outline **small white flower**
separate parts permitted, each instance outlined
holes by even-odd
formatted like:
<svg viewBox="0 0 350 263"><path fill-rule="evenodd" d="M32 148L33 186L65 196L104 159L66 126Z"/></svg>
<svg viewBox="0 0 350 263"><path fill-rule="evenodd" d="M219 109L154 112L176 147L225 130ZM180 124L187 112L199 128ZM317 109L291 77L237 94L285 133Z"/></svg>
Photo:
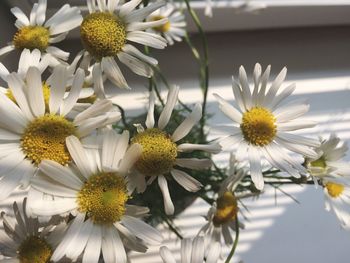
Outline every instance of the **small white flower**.
<svg viewBox="0 0 350 263"><path fill-rule="evenodd" d="M85 16L80 27L81 39L84 47L87 53L85 67L89 66L91 60L94 60L92 72L95 91L98 96L104 97L104 92L102 76L105 74L109 80L119 88L129 88L129 87L116 61L118 60L127 66L135 73L150 78L153 74L152 66L158 64L157 60L144 54L131 44L130 42L136 43L154 48L161 49L166 46L166 40L162 37L156 34L145 32L147 29L164 24L168 20L162 19L157 21L147 22L142 21L150 14L165 4L162 2L157 2L144 7L136 8L143 0L132 0L123 4L116 0L96 0L87 0L89 14Z"/></svg>
<svg viewBox="0 0 350 263"><path fill-rule="evenodd" d="M343 227L350 228L350 173L346 176L340 177L324 177L322 180L322 184L324 188L325 200L325 207L327 211L333 211L337 217Z"/></svg>
<svg viewBox="0 0 350 263"><path fill-rule="evenodd" d="M348 148L346 143L339 145L341 139L332 133L328 140L320 138L321 145L314 150L318 153L317 157L312 159L306 157L306 163L309 173L313 176L319 178L326 176L332 176L334 177L346 175L346 176L350 176L350 165L341 159L346 155Z"/></svg>
<svg viewBox="0 0 350 263"><path fill-rule="evenodd" d="M113 130L104 130L101 135L102 141L85 149L76 136L67 137L66 145L74 161L70 166L63 166L53 161L45 160L39 166L42 173L33 179L33 186L29 192L31 210L34 214L44 216L72 213L75 217L71 222L62 240L53 254L52 260L57 261L65 256L75 261L82 254L82 263L97 263L102 253L105 262L127 262L127 255L124 247L141 252L145 252L147 248L144 244L159 244L163 241L161 234L140 219L149 212L148 208L126 204L131 195L128 191L128 172L139 157L142 150L140 145L134 144L128 148L129 134L126 130L121 136Z"/></svg>
<svg viewBox="0 0 350 263"><path fill-rule="evenodd" d="M76 74L70 92L65 92L68 74L65 66L59 65L54 70L50 83L43 84L40 70L35 67L29 67L24 80L17 73L11 73L7 78L10 94L0 93L0 109L1 113L0 124L0 168L1 172L0 191L0 200L3 200L10 195L17 186L28 187L31 178L37 173L39 164L45 159L53 160L65 165L71 161L71 157L66 148L65 141L66 137L73 135L83 138L91 134L98 128L114 123L120 119L120 113L113 111L112 101L106 100L101 100L87 107L80 111L75 108L83 84L84 76L83 70L79 69Z"/></svg>
<svg viewBox="0 0 350 263"><path fill-rule="evenodd" d="M143 152L141 157L135 165L136 169L135 174L131 179L131 184L135 186L138 192L144 192L146 189L146 177L148 177L148 184L153 182L157 177L160 189L161 189L164 201L165 212L169 215L174 213L174 207L169 192L167 181L168 176L172 176L174 180L188 191L195 192L199 190L202 184L185 172L176 168L176 166L194 169L202 169L209 168L212 164L209 159L185 158L178 158L178 154L182 152L189 152L199 150L217 154L222 148L217 144L206 145L185 143L178 145L176 143L185 137L191 130L196 123L201 119L202 113L201 104L196 104L193 110L171 135L164 131L169 121L178 97L179 87L175 86L169 90L166 103L162 112L159 118L157 128L155 126L154 111L155 97L152 91L150 97L149 108L146 121L146 129L140 124L137 125L138 134L131 139L133 143L142 144Z"/></svg>
<svg viewBox="0 0 350 263"><path fill-rule="evenodd" d="M239 83L233 79L233 92L239 109L235 108L217 94L214 94L219 103L221 111L233 121L234 126L230 127L228 132L229 136L222 140L222 145L238 145L236 156L241 161L247 154L250 164L250 171L252 179L257 189L261 190L264 186L261 161L263 157L273 166L295 177L300 177L300 173L307 173L306 169L293 157L286 150L304 155L313 158L317 155L311 147L316 147L320 145L319 141L315 139L306 138L302 136L293 134L290 132L297 130L315 126L315 122L306 120L296 120L308 111L309 107L307 102L297 100L290 102L284 106L280 106L281 102L287 98L295 89L294 83L278 93L281 85L286 77L287 69L285 68L281 71L267 90L267 84L270 73L270 65L262 75L262 70L260 64L255 64L253 79L254 81L254 87L251 91L248 81L245 69L241 66L239 70Z"/></svg>
<svg viewBox="0 0 350 263"><path fill-rule="evenodd" d="M48 54L50 59L50 63L54 66L63 61L68 59L69 54L56 47L52 46L52 44L60 42L65 39L69 31L77 27L81 24L82 18L79 8L75 7L70 7L70 5L66 4L55 13L50 19L46 20L47 0L40 0L34 4L29 17L24 14L22 10L17 7L12 8L11 11L17 19L14 25L19 29L14 36L12 42L7 46L1 49L0 50L0 56L6 54L15 49L21 50L28 49L32 50L36 49L40 50L43 55Z"/></svg>
<svg viewBox="0 0 350 263"><path fill-rule="evenodd" d="M169 20L165 24L156 27L152 27L149 31L153 32L162 36L166 39L169 45L173 45L175 41L180 42L186 33L186 29L185 31L186 24L184 15L178 10L174 3L168 3L166 6L162 7L151 14L147 19L147 21L155 21L166 18Z"/></svg>
<svg viewBox="0 0 350 263"><path fill-rule="evenodd" d="M200 236L198 236L192 240L188 238L181 240L181 261L179 262L186 263L204 263L202 262L211 263L217 263L218 253L219 249L218 244L214 244L210 249L209 253L205 253L204 238ZM170 250L165 246L160 247L160 255L164 263L176 263L176 261ZM206 256L204 255L209 254Z"/></svg>
<svg viewBox="0 0 350 263"><path fill-rule="evenodd" d="M6 235L2 235L0 238L0 242L2 247L0 253L6 258L0 261L1 262L10 262L14 263L29 262L49 262L50 259L66 227L65 222L57 226L53 225L59 223L58 218L52 218L46 226L40 224L37 218L31 218L26 215L26 199L23 200L23 209L18 207L16 201L13 205L14 218L3 213L2 215L3 225Z"/></svg>

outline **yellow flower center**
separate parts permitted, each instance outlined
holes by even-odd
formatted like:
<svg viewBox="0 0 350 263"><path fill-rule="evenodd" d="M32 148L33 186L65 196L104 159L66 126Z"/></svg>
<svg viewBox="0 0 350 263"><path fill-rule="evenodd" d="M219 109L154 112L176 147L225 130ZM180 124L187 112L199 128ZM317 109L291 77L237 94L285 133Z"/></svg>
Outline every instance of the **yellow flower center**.
<svg viewBox="0 0 350 263"><path fill-rule="evenodd" d="M125 26L116 15L110 13L104 12L98 12L87 15L84 19L80 27L81 39L84 46L87 51L98 60L102 60L102 57L115 56L121 51L124 46L126 42L126 30Z"/></svg>
<svg viewBox="0 0 350 263"><path fill-rule="evenodd" d="M268 110L264 108L259 107L255 107L250 110L244 113L242 118L241 129L245 140L250 143L257 146L264 146L269 144L274 138L277 132L276 125L275 123L276 119L272 113Z"/></svg>
<svg viewBox="0 0 350 263"><path fill-rule="evenodd" d="M26 239L26 240L22 242L18 249L18 258L20 263L48 263L53 253L52 249L48 243L43 239L40 238L36 236L31 236Z"/></svg>
<svg viewBox="0 0 350 263"><path fill-rule="evenodd" d="M217 209L215 214L213 218L213 222L216 227L217 227L224 224L234 220L236 219L238 210L237 202L236 198L232 192L225 192L222 196L217 199Z"/></svg>
<svg viewBox="0 0 350 263"><path fill-rule="evenodd" d="M104 172L91 176L79 192L77 200L80 212L84 212L92 219L94 223L103 224L111 224L120 220L125 213L125 204L129 197L128 194L125 180L117 174L113 173L102 173Z"/></svg>
<svg viewBox="0 0 350 263"><path fill-rule="evenodd" d="M27 125L21 139L21 147L27 158L31 160L34 164L38 165L42 160L46 159L55 161L65 166L71 159L70 155L66 147L65 141L68 136L77 134L74 124L61 116L53 115L45 115L35 119Z"/></svg>
<svg viewBox="0 0 350 263"><path fill-rule="evenodd" d="M49 112L49 106L50 92L50 88L44 81L43 86L43 93L45 105L45 108L46 112ZM11 90L12 89L7 89L6 94L7 97L15 103L17 104L17 102Z"/></svg>
<svg viewBox="0 0 350 263"><path fill-rule="evenodd" d="M40 26L25 26L18 30L14 36L13 40L14 46L18 49L22 50L23 49L29 49L31 50L38 49L42 52L46 50L49 45L50 34L48 29L44 27Z"/></svg>
<svg viewBox="0 0 350 263"><path fill-rule="evenodd" d="M334 198L336 198L340 196L343 192L344 190L344 186L341 184L333 183L329 182L325 184L327 185L325 186L327 190L329 195Z"/></svg>
<svg viewBox="0 0 350 263"><path fill-rule="evenodd" d="M170 23L168 20L165 24L155 27L153 27L154 30L159 32L162 33L168 32L170 29ZM154 16L149 20L153 21L157 21L165 18L164 16L158 15L156 16Z"/></svg>
<svg viewBox="0 0 350 263"><path fill-rule="evenodd" d="M310 162L310 165L313 167L317 167L325 169L327 166L325 158L322 155L320 158L314 161Z"/></svg>
<svg viewBox="0 0 350 263"><path fill-rule="evenodd" d="M151 128L153 129L148 129L143 132L138 134L132 139L132 143L139 143L142 147L142 154L140 158L136 163L136 168L143 174L147 176L160 175L167 173L171 170L175 163L177 155L177 145L173 142L168 134L161 130L157 128Z"/></svg>

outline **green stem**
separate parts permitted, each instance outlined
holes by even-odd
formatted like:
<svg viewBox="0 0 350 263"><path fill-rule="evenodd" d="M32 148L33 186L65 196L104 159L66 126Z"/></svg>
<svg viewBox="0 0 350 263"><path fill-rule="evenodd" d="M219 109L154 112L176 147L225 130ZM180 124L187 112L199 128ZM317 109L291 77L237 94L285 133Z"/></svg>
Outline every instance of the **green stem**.
<svg viewBox="0 0 350 263"><path fill-rule="evenodd" d="M128 128L129 126L126 120L125 112L124 108L117 104L113 104L119 109L121 113L121 119L124 126L124 128Z"/></svg>
<svg viewBox="0 0 350 263"><path fill-rule="evenodd" d="M172 224L167 217L167 216L162 214L162 217L168 226L171 230L172 231L176 234L176 236L182 240L183 238L183 237L179 232Z"/></svg>
<svg viewBox="0 0 350 263"><path fill-rule="evenodd" d="M204 118L206 111L207 99L209 84L209 57L208 59L209 50L207 41L206 36L203 29L199 19L197 15L190 5L189 0L183 0L186 4L187 9L191 17L194 22L201 37L203 46L203 59L200 59L199 54L190 40L189 37L185 37L186 41L189 45L195 58L200 61L201 69L200 68L201 76L201 85L203 93L202 112L202 117L200 122L201 132L201 139L204 140L204 128L206 119Z"/></svg>
<svg viewBox="0 0 350 263"><path fill-rule="evenodd" d="M225 263L229 263L233 256L237 247L239 238L239 223L238 218L236 218L235 223L235 229L236 227L235 232L236 232L235 239L235 240L229 255L228 256L225 262Z"/></svg>

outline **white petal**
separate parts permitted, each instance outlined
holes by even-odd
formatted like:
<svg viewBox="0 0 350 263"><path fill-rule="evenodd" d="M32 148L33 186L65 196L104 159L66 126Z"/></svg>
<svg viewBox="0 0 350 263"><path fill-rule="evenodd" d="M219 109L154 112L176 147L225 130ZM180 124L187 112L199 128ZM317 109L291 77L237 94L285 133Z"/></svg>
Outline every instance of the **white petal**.
<svg viewBox="0 0 350 263"><path fill-rule="evenodd" d="M73 136L70 136L66 138L66 144L72 158L82 174L85 178L89 178L93 173L91 166L89 162L85 161L88 160L86 153L81 143L77 137Z"/></svg>
<svg viewBox="0 0 350 263"><path fill-rule="evenodd" d="M313 159L317 159L318 158L318 154L311 148L306 146L293 143L290 143L284 140L282 140L277 137L275 140L277 143L291 151L294 152L301 154L305 156Z"/></svg>
<svg viewBox="0 0 350 263"><path fill-rule="evenodd" d="M76 248L74 246L70 246L72 240L78 235L81 228L83 224L85 218L85 214L81 213L79 213L75 219L73 219L71 224L68 228L68 229L64 237L58 246L55 250L51 258L51 260L55 262L59 260L65 256L67 248L74 249Z"/></svg>
<svg viewBox="0 0 350 263"><path fill-rule="evenodd" d="M65 61L66 60L69 58L69 52L65 52L62 50L58 48L53 46L49 46L46 50L46 52L50 54L56 58L60 59Z"/></svg>
<svg viewBox="0 0 350 263"><path fill-rule="evenodd" d="M0 127L0 142L1 140L8 141L20 141L21 137L19 134L15 133L5 129L1 129Z"/></svg>
<svg viewBox="0 0 350 263"><path fill-rule="evenodd" d="M6 82L7 80L7 76L10 74L6 67L1 63L0 64L0 78Z"/></svg>
<svg viewBox="0 0 350 263"><path fill-rule="evenodd" d="M163 238L160 232L154 228L147 224L141 220L130 216L124 215L122 219L122 223L132 232L138 237L143 240L147 243L155 245L159 245L163 240Z"/></svg>
<svg viewBox="0 0 350 263"><path fill-rule="evenodd" d="M94 90L97 96L101 99L105 99L106 97L104 87L104 82L102 74L101 64L99 63L95 63L92 70L93 84Z"/></svg>
<svg viewBox="0 0 350 263"><path fill-rule="evenodd" d="M100 225L96 224L94 224L84 252L82 262L85 263L91 263L98 262L101 251L102 239L102 230Z"/></svg>
<svg viewBox="0 0 350 263"><path fill-rule="evenodd" d="M248 150L248 154L250 163L250 170L252 181L253 181L255 186L258 190L262 190L264 187L264 181L262 173L261 160L260 152L259 151L256 147L252 146L249 146Z"/></svg>
<svg viewBox="0 0 350 263"><path fill-rule="evenodd" d="M210 168L212 165L212 161L209 159L188 158L179 158L177 159L176 160L176 165L187 168L199 170L204 169Z"/></svg>
<svg viewBox="0 0 350 263"><path fill-rule="evenodd" d="M252 104L252 97L248 81L246 72L243 66L240 66L239 71L239 78L242 88L242 94L245 105L248 111L253 105Z"/></svg>
<svg viewBox="0 0 350 263"><path fill-rule="evenodd" d="M287 87L278 95L274 98L270 106L270 107L272 110L273 111L280 103L281 102L293 93L296 88L295 82Z"/></svg>
<svg viewBox="0 0 350 263"><path fill-rule="evenodd" d="M84 82L85 74L83 70L83 69L78 68L74 76L72 87L68 94L68 96L64 101L61 109L59 110L61 111L61 115L65 116L66 115L72 110L76 103L79 98Z"/></svg>
<svg viewBox="0 0 350 263"><path fill-rule="evenodd" d="M23 160L20 164L4 176L0 182L0 200L4 200L6 198L14 191L17 186L19 186L21 179L26 176L33 176L34 172L33 165L27 160Z"/></svg>
<svg viewBox="0 0 350 263"><path fill-rule="evenodd" d="M194 239L193 243L191 259L191 263L202 263L204 258L204 241L203 237L198 236Z"/></svg>
<svg viewBox="0 0 350 263"><path fill-rule="evenodd" d="M11 12L23 25L28 26L30 23L29 19L27 17L23 12L22 10L17 7L11 8Z"/></svg>
<svg viewBox="0 0 350 263"><path fill-rule="evenodd" d="M273 82L270 89L269 90L266 95L264 103L265 106L268 107L270 106L277 93L278 90L285 79L286 77L287 72L287 68L285 66L277 76Z"/></svg>
<svg viewBox="0 0 350 263"><path fill-rule="evenodd" d="M191 113L187 117L176 129L171 137L174 142L176 142L180 140L186 136L190 131L196 123L198 123L202 116L202 108L200 104L198 102L195 106L195 107Z"/></svg>
<svg viewBox="0 0 350 263"><path fill-rule="evenodd" d="M45 105L43 91L41 76L41 74L37 67L30 67L27 74L26 78L27 84L30 90L30 92L28 92L28 100L33 113L36 117L43 116L45 113Z"/></svg>
<svg viewBox="0 0 350 263"><path fill-rule="evenodd" d="M103 72L107 75L108 79L114 83L112 84L114 84L120 88L130 89L119 67L115 61L114 58L108 57L103 57L102 60L101 64Z"/></svg>
<svg viewBox="0 0 350 263"><path fill-rule="evenodd" d="M213 94L218 101L219 103L219 107L222 112L233 121L239 124L241 123L242 119L242 114L236 109L217 94Z"/></svg>
<svg viewBox="0 0 350 263"><path fill-rule="evenodd" d="M60 184L48 177L42 175L38 175L31 179L31 181L32 187L41 192L51 195L60 197L71 198L76 198L77 194L77 190L73 190L72 188L68 187L65 185Z"/></svg>
<svg viewBox="0 0 350 263"><path fill-rule="evenodd" d="M160 188L162 192L164 204L165 211L167 215L171 215L174 214L174 206L173 204L170 196L167 182L164 176L163 175L159 175L161 176L158 176L158 183Z"/></svg>
<svg viewBox="0 0 350 263"><path fill-rule="evenodd" d="M276 136L283 140L284 140L287 142L291 143L304 145L312 147L319 147L320 145L320 144L319 140L298 135L282 132L278 132Z"/></svg>
<svg viewBox="0 0 350 263"><path fill-rule="evenodd" d="M310 106L305 100L296 100L287 104L282 107L276 109L273 113L276 118L278 122L284 122L292 120L297 118L305 114L309 110Z"/></svg>
<svg viewBox="0 0 350 263"><path fill-rule="evenodd" d="M53 161L49 160L43 160L39 165L40 170L44 172L47 176L56 181L68 187L76 190L80 190L83 184L82 182L77 175L74 174L72 170L68 167L67 166L63 166Z"/></svg>
<svg viewBox="0 0 350 263"><path fill-rule="evenodd" d="M77 115L74 120L74 123L78 125L79 124L84 121L85 121L89 118L98 117L112 109L113 105L111 101L106 99L104 100L99 100L97 101L88 108L82 112Z"/></svg>
<svg viewBox="0 0 350 263"><path fill-rule="evenodd" d="M155 59L151 57L146 55L141 52L135 47L129 44L125 44L123 48L123 51L149 64L154 66L158 64L158 61Z"/></svg>
<svg viewBox="0 0 350 263"><path fill-rule="evenodd" d="M161 19L152 21L142 22L134 22L127 25L126 30L129 31L136 31L141 30L139 31L145 30L147 29L156 27L161 26L168 22L168 20L167 18L163 18Z"/></svg>
<svg viewBox="0 0 350 263"><path fill-rule="evenodd" d="M45 23L45 26L48 26L48 24L52 24L50 26L50 34L53 35L61 34L61 33L69 31L79 26L83 20L83 19L78 8L76 7L72 7L65 15L55 19L56 20L51 20L54 16L49 20Z"/></svg>
<svg viewBox="0 0 350 263"><path fill-rule="evenodd" d="M0 92L0 102L1 118L0 120L1 126L6 128L12 131L20 134L24 130L25 126L26 128L27 120L20 109L19 110L18 106L8 99L6 95Z"/></svg>
<svg viewBox="0 0 350 263"><path fill-rule="evenodd" d="M118 56L119 60L135 73L138 75L143 76L149 78L153 75L153 71L151 67L149 65L135 57L134 57L129 54L122 51L120 52L119 52L117 56Z"/></svg>
<svg viewBox="0 0 350 263"><path fill-rule="evenodd" d="M182 171L176 169L172 169L171 172L172 175L175 180L185 189L190 192L197 192L202 186L202 184L194 178Z"/></svg>
<svg viewBox="0 0 350 263"><path fill-rule="evenodd" d="M245 103L243 99L242 91L238 82L232 76L232 88L235 100L237 103L241 111L241 112L245 112L247 109L245 105Z"/></svg>
<svg viewBox="0 0 350 263"><path fill-rule="evenodd" d="M185 144L180 144L178 147L178 151L181 152L189 152L197 150L204 151L209 153L213 153L215 154L220 152L221 151L221 147L219 144L215 143L206 145L204 144L195 144L183 143Z"/></svg>
<svg viewBox="0 0 350 263"><path fill-rule="evenodd" d="M64 65L59 65L54 68L54 70L52 76L52 81L50 91L50 96L49 103L50 113L52 114L56 114L62 103L65 92L66 85L68 76L67 75L67 69Z"/></svg>
<svg viewBox="0 0 350 263"><path fill-rule="evenodd" d="M0 49L0 56L2 56L14 50L15 50L15 46L13 45L9 45L7 46L6 46Z"/></svg>
<svg viewBox="0 0 350 263"><path fill-rule="evenodd" d="M45 21L46 16L47 0L39 0L38 2L38 6L36 14L36 21L37 25L42 26Z"/></svg>
<svg viewBox="0 0 350 263"><path fill-rule="evenodd" d="M143 0L132 0L128 2L127 2L121 6L119 14L120 17L125 17L127 15L137 7L142 1Z"/></svg>
<svg viewBox="0 0 350 263"><path fill-rule="evenodd" d="M161 257L164 263L176 263L176 260L175 259L168 248L166 246L162 246L159 251Z"/></svg>
<svg viewBox="0 0 350 263"><path fill-rule="evenodd" d="M121 161L119 171L122 174L127 174L129 171L139 159L142 153L142 146L138 144L132 144L127 151L124 157Z"/></svg>
<svg viewBox="0 0 350 263"><path fill-rule="evenodd" d="M15 98L17 103L22 110L22 111L30 121L33 117L32 111L31 111L28 100L26 96L25 89L25 85L22 79L15 73L11 73L8 77L8 84Z"/></svg>
<svg viewBox="0 0 350 263"><path fill-rule="evenodd" d="M127 35L127 40L138 43L142 45L143 45L158 49L162 49L166 47L167 43L165 39L159 35L147 32L139 31L132 31L134 32L129 32Z"/></svg>
<svg viewBox="0 0 350 263"><path fill-rule="evenodd" d="M154 112L155 96L154 91L151 91L149 97L149 107L145 124L148 129L153 128L155 123L154 116Z"/></svg>
<svg viewBox="0 0 350 263"><path fill-rule="evenodd" d="M52 37L49 39L49 43L54 44L52 43L57 43L63 41L67 36L69 32L66 32L62 33L54 37Z"/></svg>
<svg viewBox="0 0 350 263"><path fill-rule="evenodd" d="M169 121L173 110L177 101L178 98L179 88L178 86L171 86L167 96L167 101L159 118L158 123L158 128L162 130L163 129L165 128Z"/></svg>
<svg viewBox="0 0 350 263"><path fill-rule="evenodd" d="M317 122L313 121L305 120L293 120L295 121L291 121L283 123L278 123L277 126L278 131L291 131L308 128L311 128L317 125Z"/></svg>
<svg viewBox="0 0 350 263"><path fill-rule="evenodd" d="M165 5L165 2L161 1L157 1L148 5L145 7L137 9L128 14L124 19L125 24L126 23L129 23L137 21L141 21L145 19L150 14L164 5Z"/></svg>

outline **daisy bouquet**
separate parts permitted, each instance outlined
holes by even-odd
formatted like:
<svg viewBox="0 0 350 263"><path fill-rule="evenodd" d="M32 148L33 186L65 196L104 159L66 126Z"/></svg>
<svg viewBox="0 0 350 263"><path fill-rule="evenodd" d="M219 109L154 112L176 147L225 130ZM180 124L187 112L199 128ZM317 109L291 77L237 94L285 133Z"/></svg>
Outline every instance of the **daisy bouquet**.
<svg viewBox="0 0 350 263"><path fill-rule="evenodd" d="M181 5L173 2L132 0L128 1L108 0L87 0L85 12L66 3L51 18L46 18L47 0L39 0L26 15L18 6L9 10L16 18L17 31L8 45L0 49L0 57L14 50L19 51L18 70L12 73L0 62L0 76L4 84L0 91L0 202L6 202L21 190L22 198L14 202L11 211L3 211L1 215L3 228L0 237L0 262L40 263L55 262L113 262L118 263L129 262L128 251L146 252L149 246L158 246L160 256L164 262L176 262L171 250L162 245L164 238L155 226L163 223L181 239L181 262L193 263L231 261L239 240L239 232L244 226L240 206L245 198L263 195L265 185L276 187L285 184L313 184L324 190L327 210L332 210L345 228L350 226L350 165L343 160L348 148L334 133L327 138L311 138L298 135L295 131L313 127L317 124L301 117L309 111L308 102L297 100L285 101L296 89L295 85L283 85L288 70L284 67L274 80L270 81L271 66L264 67L257 63L252 72L252 84L248 80L248 75L243 65L237 71L237 77L232 78L232 98L225 98L216 93L217 106L232 124L228 126L210 127L208 120L215 117L207 109L207 99L209 92L209 49L201 23L188 0ZM181 87L169 82L152 54L152 49L163 49L182 40L186 42L199 66L201 91L203 96L195 105L187 105L178 99ZM119 89L133 90L120 67L121 63L137 75L147 78L147 112L138 116L131 116L126 109L112 102L112 97L118 96ZM209 204L206 222L195 237L186 238L172 220L193 201L199 197ZM75 29L80 31L81 51L75 56L54 46L58 42L64 41L69 31ZM187 31L184 11L194 23L202 40L200 48L194 45ZM230 152L229 165L223 166L215 163L212 156L224 151ZM232 247L229 255L221 256L221 247L226 245ZM258 10L248 0L243 9L248 12ZM113 95L104 89L107 84L114 88ZM166 97L162 96L160 86L166 91ZM211 13L209 4L206 13Z"/></svg>

